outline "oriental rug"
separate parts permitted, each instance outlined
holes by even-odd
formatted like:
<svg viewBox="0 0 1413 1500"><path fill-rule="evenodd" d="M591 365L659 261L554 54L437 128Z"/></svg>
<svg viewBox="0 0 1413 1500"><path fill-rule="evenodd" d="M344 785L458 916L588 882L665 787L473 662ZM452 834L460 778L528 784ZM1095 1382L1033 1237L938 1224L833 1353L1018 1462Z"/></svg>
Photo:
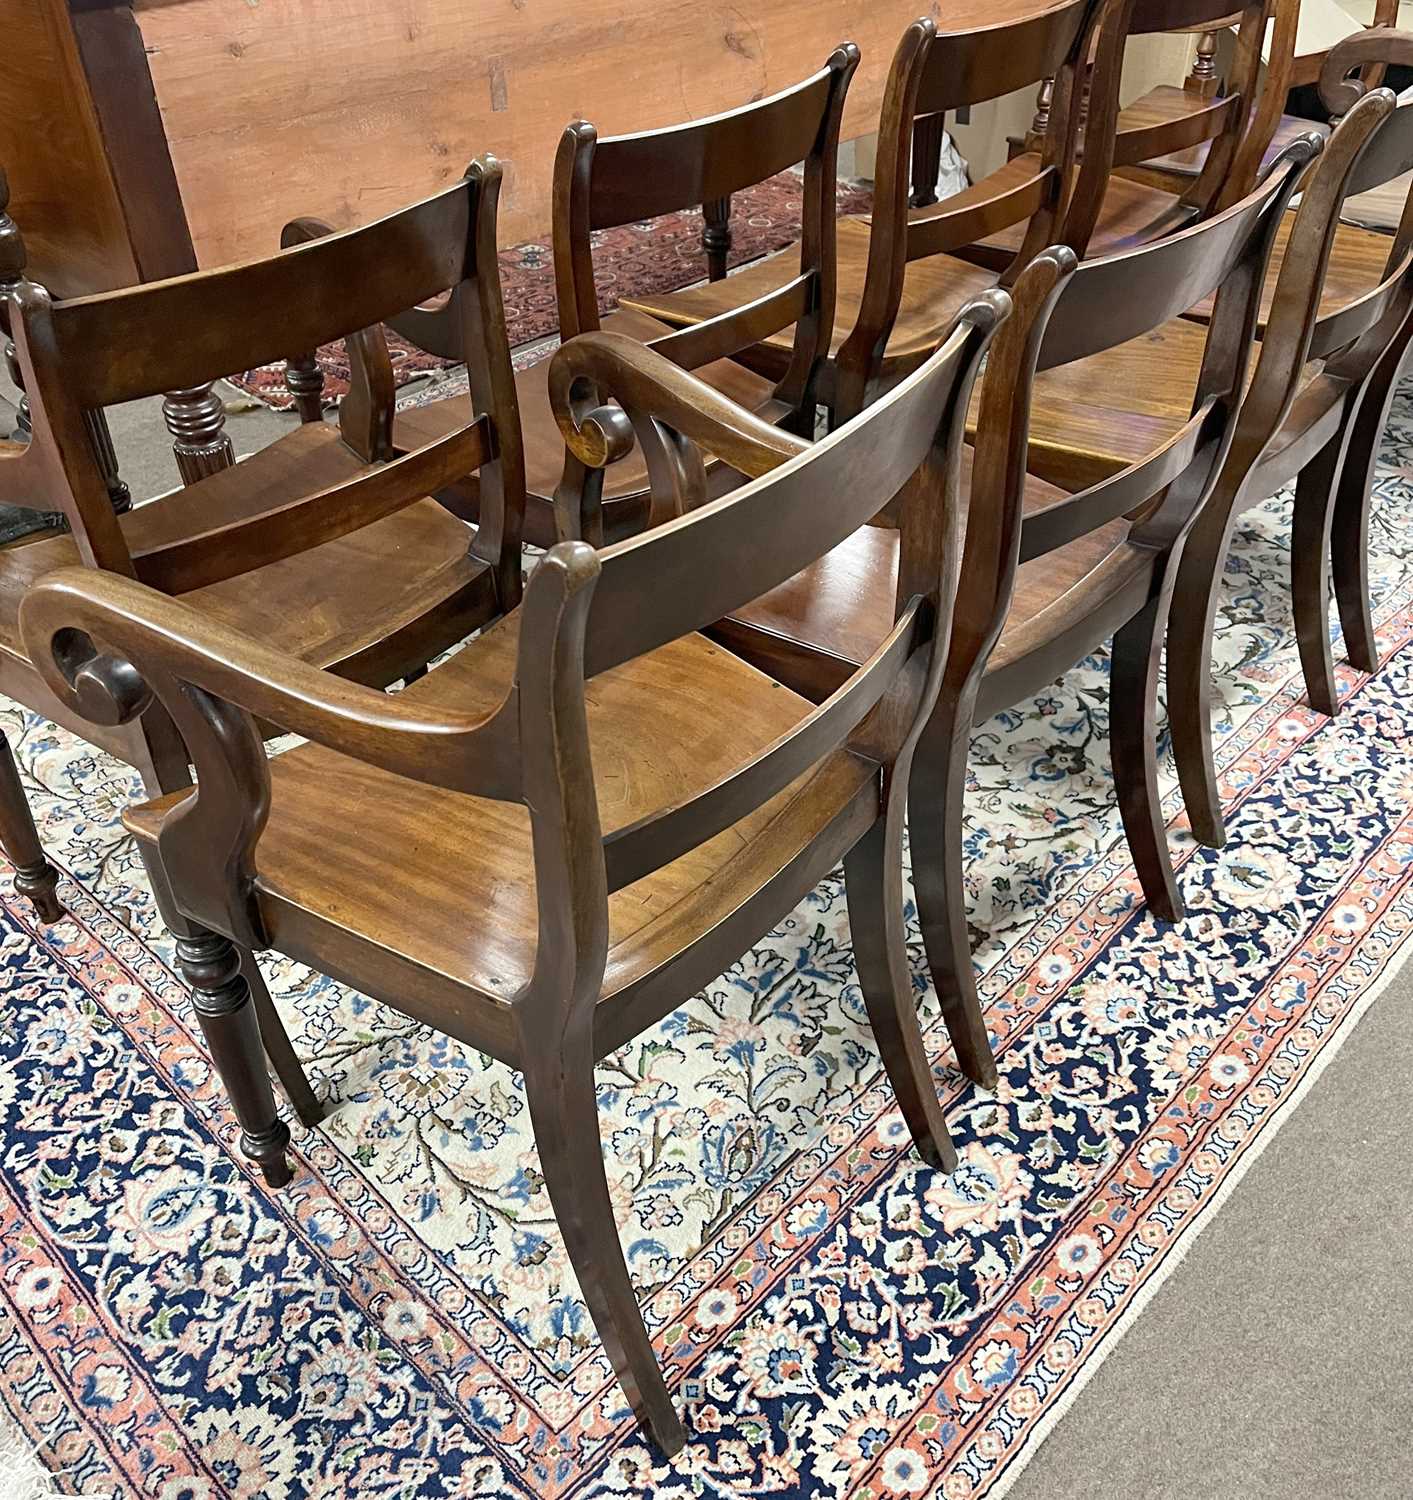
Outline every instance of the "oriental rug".
<svg viewBox="0 0 1413 1500"><path fill-rule="evenodd" d="M1398 401L1378 483L1372 569L1385 667L1371 678L1344 670L1345 712L1326 721L1304 703L1287 597L1289 506L1277 500L1242 518L1219 632L1220 762L1232 837L1220 854L1195 848L1168 790L1189 918L1164 930L1142 908L1112 801L1102 655L1036 699L977 728L965 847L978 962L1001 1074L994 1096L965 1085L952 1068L916 941L912 968L962 1165L949 1179L913 1155L864 1021L837 874L705 994L603 1064L598 1074L603 1139L630 1266L691 1439L676 1463L661 1464L634 1431L581 1302L545 1198L521 1089L511 1071L293 964L267 963L271 987L313 1075L338 1106L318 1130L295 1129L296 1180L274 1195L251 1178L118 812L135 790L128 771L17 707L4 710L73 918L43 930L0 879L0 1403L68 1493L164 1499L409 1500L413 1497L997 1497L1332 1055L1404 951L1413 921L1413 403Z"/></svg>

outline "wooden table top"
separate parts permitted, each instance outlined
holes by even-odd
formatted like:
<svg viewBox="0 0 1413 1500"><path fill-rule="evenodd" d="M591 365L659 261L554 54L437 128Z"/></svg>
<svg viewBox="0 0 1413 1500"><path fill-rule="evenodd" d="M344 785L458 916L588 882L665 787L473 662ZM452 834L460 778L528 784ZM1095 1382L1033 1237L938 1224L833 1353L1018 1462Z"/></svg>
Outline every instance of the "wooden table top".
<svg viewBox="0 0 1413 1500"><path fill-rule="evenodd" d="M647 129L731 108L780 89L813 72L840 41L853 40L863 52L845 119L846 138L874 131L889 62L902 29L920 14L931 14L944 29L996 24L1053 8L1060 0L722 0L321 0L259 5L250 0L133 0L199 264L207 267L270 252L286 219L309 213L342 225L364 222L444 185L477 154L494 153L507 167L500 238L507 245L548 234L550 177L558 138L566 122L583 116L607 134Z"/></svg>

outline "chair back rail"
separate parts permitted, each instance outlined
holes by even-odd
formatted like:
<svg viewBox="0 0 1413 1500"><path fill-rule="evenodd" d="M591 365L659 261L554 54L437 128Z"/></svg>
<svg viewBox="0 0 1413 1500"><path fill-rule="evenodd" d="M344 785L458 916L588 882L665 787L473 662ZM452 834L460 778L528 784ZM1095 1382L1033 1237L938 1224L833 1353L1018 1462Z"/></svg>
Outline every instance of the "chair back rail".
<svg viewBox="0 0 1413 1500"><path fill-rule="evenodd" d="M589 230L609 228L689 208L730 195L799 164L821 148L821 132L829 116L839 77L848 64L837 53L823 69L804 81L771 96L710 117L640 134L576 140L575 150L592 148L592 186L588 196L587 223Z"/></svg>
<svg viewBox="0 0 1413 1500"><path fill-rule="evenodd" d="M1129 251L1080 263L1066 246L1040 254L1015 283L1016 315L1002 328L990 354L977 421L966 551L954 630L954 672L968 680L990 654L1009 611L1017 566L1126 515L1134 519L1130 540L1157 548L1172 546L1197 514L1231 442L1254 334L1263 274L1277 226L1303 169L1322 147L1314 134L1290 146L1260 185L1233 207L1172 237ZM1036 373L1120 346L1160 326L1216 290L1217 298L1190 420L1161 447L1130 467L1034 514L1024 514L1030 403Z"/></svg>
<svg viewBox="0 0 1413 1500"><path fill-rule="evenodd" d="M1268 182L1222 213L1154 243L1080 263L1049 318L1037 364L1040 370L1075 361L1128 341L1161 326L1197 304L1225 282L1241 259L1251 253L1252 238L1262 227L1273 230L1283 206L1276 179L1283 183L1288 174L1284 164Z"/></svg>
<svg viewBox="0 0 1413 1500"><path fill-rule="evenodd" d="M468 237L476 210L475 191L460 181L434 196L365 226L303 243L282 254L243 264L56 303L52 317L60 353L70 365L73 397L84 406L105 406L180 388L284 358L291 349L310 347L374 325L476 274Z"/></svg>
<svg viewBox="0 0 1413 1500"><path fill-rule="evenodd" d="M492 437L490 419L481 415L473 424L397 459L376 466L349 481L307 494L248 518L212 527L150 550L139 549L132 553L138 578L165 593L178 594L202 588L305 551L358 530L400 510L481 467L490 458Z"/></svg>
<svg viewBox="0 0 1413 1500"><path fill-rule="evenodd" d="M500 597L508 608L521 596L519 547L524 513L524 459L495 253L495 224L502 169L490 161L473 163L459 183L373 225L298 243L268 259L69 301L54 301L41 286L22 280L9 297L17 354L31 399L34 436L25 462L0 463L0 486L26 466L46 480L39 493L62 497L82 561L133 575L173 592L196 589L284 559L360 529L480 469L481 525L467 545L494 569ZM340 436L365 469L308 493L271 496L268 508L133 556L110 503L85 426L87 409L196 383L340 337L348 337L352 368L351 391L340 412ZM380 323L387 315L452 287L468 360L473 412L466 425L417 451L395 459L391 436L395 386Z"/></svg>
<svg viewBox="0 0 1413 1500"><path fill-rule="evenodd" d="M1068 0L1052 0L1047 9L1026 18L962 32L943 32L923 52L914 105L915 115L945 113L1004 96L1033 84L1074 52L1094 8Z"/></svg>

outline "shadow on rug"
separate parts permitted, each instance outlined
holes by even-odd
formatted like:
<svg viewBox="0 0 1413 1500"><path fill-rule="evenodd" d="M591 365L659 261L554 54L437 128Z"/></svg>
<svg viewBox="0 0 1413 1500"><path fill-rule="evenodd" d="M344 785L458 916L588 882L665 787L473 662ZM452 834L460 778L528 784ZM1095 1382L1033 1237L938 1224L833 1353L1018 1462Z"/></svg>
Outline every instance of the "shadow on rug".
<svg viewBox="0 0 1413 1500"><path fill-rule="evenodd" d="M1140 906L1108 780L1103 657L975 732L966 834L970 896L1001 1083L994 1097L963 1086L950 1063L913 923L913 972L962 1164L949 1179L919 1164L873 1051L853 968L841 881L837 873L725 978L598 1070L601 1124L626 1250L691 1440L676 1464L662 1466L635 1433L583 1308L546 1200L518 1079L505 1068L293 964L267 964L272 991L312 1074L338 1107L319 1130L294 1129L296 1182L272 1195L250 1176L118 812L135 790L127 770L13 706L4 715L74 918L37 933L28 907L0 885L0 1403L74 1493L276 1500L470 1496L997 1496L1342 1039L1413 926L1413 408L1397 402L1375 514L1373 575L1385 669L1369 679L1344 671L1345 712L1325 721L1304 704L1287 598L1289 505L1277 499L1242 518L1218 638L1219 755L1232 840L1222 853L1200 850L1173 824L1189 918L1164 930Z"/></svg>

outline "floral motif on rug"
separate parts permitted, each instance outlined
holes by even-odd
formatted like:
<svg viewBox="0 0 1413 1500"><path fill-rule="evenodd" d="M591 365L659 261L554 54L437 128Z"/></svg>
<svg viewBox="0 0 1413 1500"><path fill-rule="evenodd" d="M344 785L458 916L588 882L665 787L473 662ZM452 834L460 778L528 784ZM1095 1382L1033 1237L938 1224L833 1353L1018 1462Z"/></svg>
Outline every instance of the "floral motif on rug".
<svg viewBox="0 0 1413 1500"><path fill-rule="evenodd" d="M591 237L600 317L612 310L623 297L676 290L706 277L706 263L701 241L703 222L700 209L664 215L648 221L595 231ZM799 239L802 205L802 182L788 171L732 196L730 268L780 250ZM551 247L548 242L523 244L501 251L498 258L510 341L514 348L556 332L559 323ZM281 361L230 377L230 383L268 407L288 411L294 404L285 382L285 366ZM386 337L397 387L452 367L456 363L425 352L389 330ZM316 354L324 379L323 400L334 406L347 392L350 373L344 343L340 340L321 347ZM866 213L871 208L872 191L853 182L838 184L838 210L841 215Z"/></svg>
<svg viewBox="0 0 1413 1500"><path fill-rule="evenodd" d="M841 882L835 875L718 983L600 1067L601 1127L624 1243L658 1352L687 1420L689 1447L667 1465L637 1436L584 1310L546 1200L522 1093L512 1072L294 964L266 964L275 1000L334 1113L316 1130L295 1129L296 1181L272 1195L249 1172L118 813L134 790L128 771L18 708L4 713L74 917L43 932L0 884L0 1401L73 1493L153 1497L588 1497L997 1495L1348 1029L1413 928L1413 407L1398 402L1378 486L1373 573L1385 667L1371 678L1344 670L1345 712L1325 721L1304 704L1286 593L1289 504L1278 499L1247 515L1235 541L1219 639L1220 768L1232 835L1224 852L1200 850L1173 824L1189 918L1165 930L1143 910L1111 798L1102 654L1036 699L977 728L965 843L982 987L1001 1072L994 1096L954 1073L913 926L913 973L961 1164L948 1178L919 1162L880 1071L854 975Z"/></svg>

